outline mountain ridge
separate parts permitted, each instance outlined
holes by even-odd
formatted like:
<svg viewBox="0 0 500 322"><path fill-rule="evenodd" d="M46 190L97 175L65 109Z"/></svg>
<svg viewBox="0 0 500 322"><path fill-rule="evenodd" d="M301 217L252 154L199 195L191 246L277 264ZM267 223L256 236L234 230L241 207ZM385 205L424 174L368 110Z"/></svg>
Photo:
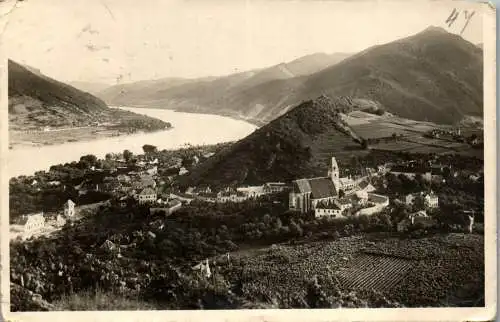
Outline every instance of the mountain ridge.
<svg viewBox="0 0 500 322"><path fill-rule="evenodd" d="M283 114L298 102L309 100L324 94L331 96L347 96L375 101L382 105L387 111L405 118L451 124L469 116L482 117L482 78L483 58L481 49L458 36L438 27L430 27L414 35L385 44L376 45L342 59L311 74L292 77L263 77L264 81L251 81L255 75L248 76L236 86L230 88L220 79L210 82L196 82L167 89L146 100L131 102L140 106L174 109L180 111L227 115L247 120L262 125ZM270 67L276 70L280 64Z"/></svg>

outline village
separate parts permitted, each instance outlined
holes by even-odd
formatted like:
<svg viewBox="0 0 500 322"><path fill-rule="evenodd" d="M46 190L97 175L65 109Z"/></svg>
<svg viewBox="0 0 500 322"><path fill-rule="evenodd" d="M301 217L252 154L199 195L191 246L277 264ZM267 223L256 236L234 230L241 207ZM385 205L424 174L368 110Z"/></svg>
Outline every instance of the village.
<svg viewBox="0 0 500 322"><path fill-rule="evenodd" d="M445 182L445 177L458 176L460 171L452 171L451 167L429 162L423 164L412 161L396 164L388 162L363 169L359 174L340 177L340 170L336 158L332 156L329 170L326 176L313 178L298 178L290 182L268 182L258 185L227 186L216 191L207 185L187 188L183 192L176 187L175 182L180 177L186 175L201 162L213 156L214 152L197 153L184 157L175 156L165 157L152 146L145 145L143 155L132 156L127 150L122 154L110 154L100 161L93 156L83 156L81 161L86 162L85 179L71 187L57 180L42 182L32 179L29 184L40 193L44 187L75 190L80 198L97 192L110 197L105 200L99 200L96 205L113 205L123 209L135 206L147 207L151 216L169 216L194 200L211 203L239 203L249 200L257 200L264 196L271 197L276 194L288 194L288 211L312 215L316 218L324 218L340 220L356 216L369 216L388 210L395 205L401 204L411 207L414 211L397 223L397 230L402 232L417 224L430 227L436 224L436 220L426 212L440 207L438 196L430 189L404 195L393 199L376 191L381 187L387 188L386 174L432 182ZM78 217L79 209L88 208L92 205L76 205L76 201L67 199L58 211L23 214L11 226L11 238L19 238L25 239L51 233ZM474 220L473 211L469 211L468 230L471 230ZM478 180L481 174L470 173L469 180ZM57 166L50 171L57 172Z"/></svg>

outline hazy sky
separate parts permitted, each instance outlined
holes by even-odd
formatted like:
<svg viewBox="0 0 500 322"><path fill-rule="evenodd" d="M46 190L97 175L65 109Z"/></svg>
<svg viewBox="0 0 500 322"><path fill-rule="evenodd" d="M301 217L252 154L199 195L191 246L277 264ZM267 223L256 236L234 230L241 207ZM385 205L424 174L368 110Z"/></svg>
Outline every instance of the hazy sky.
<svg viewBox="0 0 500 322"><path fill-rule="evenodd" d="M418 1L258 1L229 0L221 1L200 0L182 1L151 0L24 0L9 16L9 22L2 40L6 54L12 59L40 69L44 74L62 81L87 81L113 83L165 77L194 77L229 74L233 72L268 66L316 52L355 52L419 32L431 25L444 27L451 32L459 33L466 22L463 9L476 10L462 36L473 43L482 43L482 16L479 5L470 2ZM450 28L444 23L454 8L461 9L460 14Z"/></svg>

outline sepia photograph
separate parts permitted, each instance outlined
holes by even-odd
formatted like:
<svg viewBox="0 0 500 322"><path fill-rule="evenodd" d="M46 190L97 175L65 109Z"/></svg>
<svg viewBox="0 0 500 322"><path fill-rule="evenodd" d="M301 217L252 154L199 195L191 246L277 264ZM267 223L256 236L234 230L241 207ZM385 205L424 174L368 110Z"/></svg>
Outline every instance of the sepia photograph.
<svg viewBox="0 0 500 322"><path fill-rule="evenodd" d="M246 1L154 0L141 3L129 0L8 0L0 2L2 66L2 130L2 315L14 320L49 319L51 313L63 320L76 319L70 311L115 312L105 319L144 319L147 315L180 319L191 312L219 312L219 316L243 321L255 311L263 318L268 313L287 321L294 317L334 319L335 314L345 320L437 319L447 317L493 319L496 312L496 212L495 7L486 3L463 1ZM195 315L203 321L211 315Z"/></svg>

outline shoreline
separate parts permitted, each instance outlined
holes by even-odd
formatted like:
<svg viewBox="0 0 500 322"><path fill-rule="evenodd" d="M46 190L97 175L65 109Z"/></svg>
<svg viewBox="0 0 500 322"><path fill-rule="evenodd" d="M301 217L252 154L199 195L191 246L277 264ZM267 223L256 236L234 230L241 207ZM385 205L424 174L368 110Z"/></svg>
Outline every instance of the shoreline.
<svg viewBox="0 0 500 322"><path fill-rule="evenodd" d="M142 105L138 105L130 104L125 107L141 109L143 108L161 110L167 110L180 113L213 115L230 118L234 120L246 122L259 128L267 124L268 122L261 121L253 118L247 118L235 113L215 113L210 110L198 110L200 111L190 109L186 109L170 108L154 106ZM107 105L114 108L122 106L120 105Z"/></svg>
<svg viewBox="0 0 500 322"><path fill-rule="evenodd" d="M77 143L97 141L104 139L120 137L125 137L144 134L149 134L172 130L174 127L172 126L161 130L147 131L139 130L133 133L121 132L119 130L115 130L104 128L97 128L93 127L63 130L66 135L61 135L61 131L60 131L25 133L25 131L9 130L9 151L17 151L26 148L41 148L49 146L61 146L70 143ZM77 132L82 132L82 130L86 130L83 137L75 137L75 135L83 133L74 133ZM46 140L40 139L39 135L50 135ZM11 137L18 135L20 137L14 139Z"/></svg>

